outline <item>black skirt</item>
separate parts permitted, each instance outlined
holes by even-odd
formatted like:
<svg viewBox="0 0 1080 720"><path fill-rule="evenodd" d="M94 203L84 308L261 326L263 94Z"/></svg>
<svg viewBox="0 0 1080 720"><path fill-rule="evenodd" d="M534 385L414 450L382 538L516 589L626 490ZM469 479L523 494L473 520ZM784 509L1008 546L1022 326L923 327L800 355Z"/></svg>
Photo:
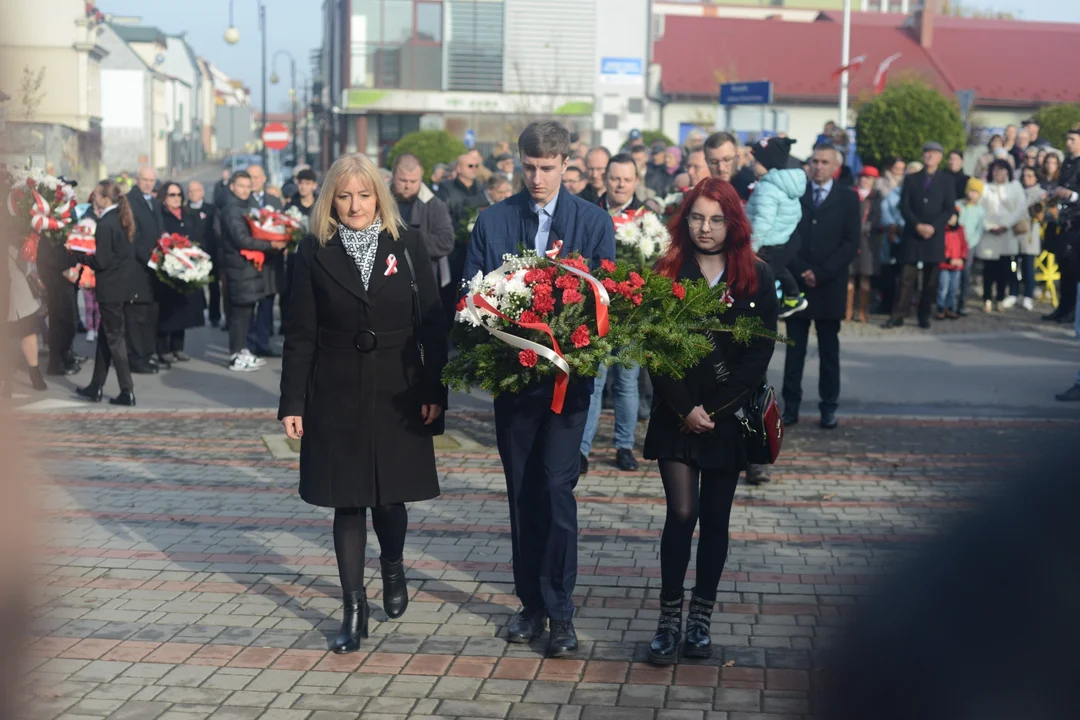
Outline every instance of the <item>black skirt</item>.
<svg viewBox="0 0 1080 720"><path fill-rule="evenodd" d="M204 311L206 307L205 292L202 288L190 294L182 294L172 288L159 283L156 290L156 297L159 303L158 332L178 332L197 327L201 327L205 324Z"/></svg>
<svg viewBox="0 0 1080 720"><path fill-rule="evenodd" d="M712 431L700 434L683 434L680 430L680 418L668 405L661 403L654 407L644 442L643 457L650 460L677 460L705 470L742 471L746 468L747 462L738 419L732 414L717 420Z"/></svg>

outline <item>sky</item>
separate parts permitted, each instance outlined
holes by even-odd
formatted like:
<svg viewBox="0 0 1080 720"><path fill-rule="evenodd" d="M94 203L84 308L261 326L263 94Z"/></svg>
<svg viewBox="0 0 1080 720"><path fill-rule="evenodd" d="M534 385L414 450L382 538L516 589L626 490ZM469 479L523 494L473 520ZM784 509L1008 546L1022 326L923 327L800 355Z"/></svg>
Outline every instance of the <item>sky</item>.
<svg viewBox="0 0 1080 720"><path fill-rule="evenodd" d="M144 25L155 26L169 34L178 34L185 31L194 50L232 76L240 79L251 88L254 107L261 107L260 38L258 27L258 0L234 0L235 23L241 34L241 41L233 47L224 41L224 33L228 25L229 0L97 0L98 7L105 13L140 16ZM267 8L268 38L268 66L277 50L288 50L297 61L297 84L303 86L303 77L310 75L310 51L322 45L321 26L322 0L264 0ZM1036 21L1080 22L1080 0L960 0L963 6L977 9L1012 12L1020 19ZM278 58L277 71L283 80L277 85L269 85L269 111L276 112L288 110L289 67L287 58L283 55Z"/></svg>
<svg viewBox="0 0 1080 720"><path fill-rule="evenodd" d="M189 43L197 54L204 57L230 75L243 81L252 91L252 103L257 108L261 107L261 40L258 24L258 0L234 0L234 22L241 35L240 42L234 46L224 42L224 34L229 24L229 0L95 0L102 13L141 17L143 25L154 26L166 33L176 35L186 31ZM320 46L322 39L322 0L265 0L267 20L267 59L268 75L272 72L274 53L280 50L288 51L296 60L297 84L302 87L311 72L310 51ZM268 85L268 108L270 112L286 111L289 107L289 59L282 53L277 59L276 70L281 79L278 85Z"/></svg>

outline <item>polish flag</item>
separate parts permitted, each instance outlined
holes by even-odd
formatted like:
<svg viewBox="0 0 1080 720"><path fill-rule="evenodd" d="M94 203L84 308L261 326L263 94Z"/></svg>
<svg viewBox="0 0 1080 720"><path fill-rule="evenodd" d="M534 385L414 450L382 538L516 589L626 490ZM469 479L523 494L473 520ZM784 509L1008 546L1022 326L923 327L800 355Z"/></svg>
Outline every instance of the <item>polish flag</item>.
<svg viewBox="0 0 1080 720"><path fill-rule="evenodd" d="M836 80L840 78L844 72L852 72L858 70L865 62L867 58L866 55L860 55L850 61L848 65L843 66L833 71L831 79Z"/></svg>
<svg viewBox="0 0 1080 720"><path fill-rule="evenodd" d="M877 69L874 80L874 90L876 95L884 90L887 80L887 73L889 68L895 61L901 57L902 53L898 52L884 59Z"/></svg>

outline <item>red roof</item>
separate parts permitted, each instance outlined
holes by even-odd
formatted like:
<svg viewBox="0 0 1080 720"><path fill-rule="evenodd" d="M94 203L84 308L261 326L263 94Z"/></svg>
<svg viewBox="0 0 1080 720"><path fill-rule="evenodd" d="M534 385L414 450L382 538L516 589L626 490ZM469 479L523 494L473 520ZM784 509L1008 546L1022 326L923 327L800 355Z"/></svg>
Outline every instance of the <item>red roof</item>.
<svg viewBox="0 0 1080 720"><path fill-rule="evenodd" d="M974 88L979 105L1021 105L1080 101L1080 89L1070 76L1075 68L1060 59L1072 57L1080 43L1080 25L981 20L935 17L931 49L922 49L909 19L897 14L853 13L850 55L868 57L861 69L850 74L850 90L853 97L870 90L878 63L897 52L903 55L890 67L889 76L914 73L945 92ZM819 21L811 23L740 19L667 16L664 35L654 46L654 58L662 66L661 83L664 94L676 96L717 96L719 82L772 80L777 101L834 101L839 94L839 82L831 77L840 64L842 25L832 13L822 13Z"/></svg>

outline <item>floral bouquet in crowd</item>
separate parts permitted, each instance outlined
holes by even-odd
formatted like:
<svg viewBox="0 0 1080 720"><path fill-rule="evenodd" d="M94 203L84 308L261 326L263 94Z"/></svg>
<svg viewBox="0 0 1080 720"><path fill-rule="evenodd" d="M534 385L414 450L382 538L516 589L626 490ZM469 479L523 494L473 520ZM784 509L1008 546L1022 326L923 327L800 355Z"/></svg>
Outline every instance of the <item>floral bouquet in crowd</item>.
<svg viewBox="0 0 1080 720"><path fill-rule="evenodd" d="M96 254L96 221L93 217L87 216L76 224L67 235L65 246L68 250L89 255Z"/></svg>
<svg viewBox="0 0 1080 720"><path fill-rule="evenodd" d="M479 215L481 209L477 208L468 208L464 217L461 220L455 236L455 243L460 246L467 247L471 240L471 236Z"/></svg>
<svg viewBox="0 0 1080 720"><path fill-rule="evenodd" d="M291 206L283 212L285 218L295 223L295 227L290 227L289 234L289 245L286 252L295 252L300 242L309 232L308 218L295 206Z"/></svg>
<svg viewBox="0 0 1080 720"><path fill-rule="evenodd" d="M713 350L705 331L731 331L742 341L766 332L759 319L743 317L733 326L722 325L716 316L731 306L721 283L711 289L705 281L675 282L664 276L606 260L593 275L581 256L547 258L527 251L520 256L506 255L504 264L494 272L470 278L450 336L460 352L445 367L444 380L450 388L458 391L479 387L495 396L503 392L520 392L550 376L555 378L555 392L551 410L560 412L570 376L595 377L601 364L638 362L651 373L678 377Z"/></svg>
<svg viewBox="0 0 1080 720"><path fill-rule="evenodd" d="M684 192L676 191L657 201L662 208L661 214L665 224L670 222L678 213L681 207L684 196Z"/></svg>
<svg viewBox="0 0 1080 720"><path fill-rule="evenodd" d="M290 243L290 247L301 240L306 234L303 224L300 220L296 219L296 215L300 215L298 211L293 215L270 208L252 208L246 219L249 225L252 238L272 242L285 242Z"/></svg>
<svg viewBox="0 0 1080 720"><path fill-rule="evenodd" d="M670 242L670 235L662 220L653 212L643 209L614 216L616 248L616 259L640 265L648 265L665 250Z"/></svg>
<svg viewBox="0 0 1080 720"><path fill-rule="evenodd" d="M25 229L61 246L67 239L66 228L73 222L76 204L74 187L62 178L52 176L37 168L10 171L10 189L6 203L9 214L18 219Z"/></svg>
<svg viewBox="0 0 1080 720"><path fill-rule="evenodd" d="M190 241L187 237L175 233L170 235L162 235L147 265L156 272L158 280L182 294L190 294L211 283L212 261L210 255Z"/></svg>

